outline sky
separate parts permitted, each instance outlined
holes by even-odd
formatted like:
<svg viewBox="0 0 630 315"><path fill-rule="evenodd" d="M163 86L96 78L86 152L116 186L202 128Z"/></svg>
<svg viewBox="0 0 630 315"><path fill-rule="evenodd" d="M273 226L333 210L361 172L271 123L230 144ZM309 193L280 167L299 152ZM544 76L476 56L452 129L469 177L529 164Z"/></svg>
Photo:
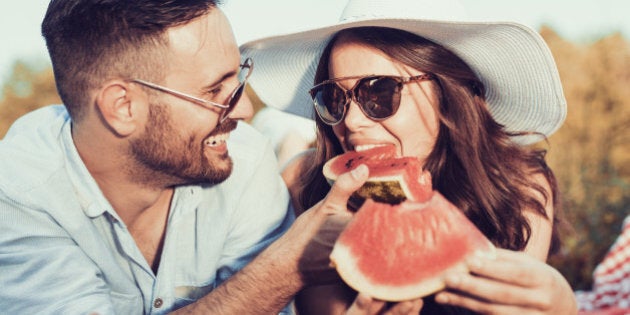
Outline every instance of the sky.
<svg viewBox="0 0 630 315"><path fill-rule="evenodd" d="M630 11L630 1L626 0L460 0L466 8L469 16L475 19L509 20L526 24L538 30L542 24L549 26L566 39L578 42L587 42L617 31L621 32L626 38L630 40L630 20L627 16ZM302 30L312 27L334 23L341 14L345 1L337 0L223 0L222 9L231 21L236 38L239 43L263 36ZM40 34L40 25L46 10L48 0L0 1L0 84L7 80L11 72L14 61L18 59L43 67L50 64L43 39Z"/></svg>

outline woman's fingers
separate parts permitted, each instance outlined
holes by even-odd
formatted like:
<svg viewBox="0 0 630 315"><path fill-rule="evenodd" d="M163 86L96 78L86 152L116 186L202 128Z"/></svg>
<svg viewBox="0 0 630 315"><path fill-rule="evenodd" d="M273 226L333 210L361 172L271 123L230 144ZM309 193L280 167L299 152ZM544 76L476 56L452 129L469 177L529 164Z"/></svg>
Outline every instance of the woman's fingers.
<svg viewBox="0 0 630 315"><path fill-rule="evenodd" d="M550 297L545 295L545 290L532 289L470 274L459 273L447 276L446 281L446 286L453 292L459 292L476 300L499 304L514 305L522 306L527 305L537 307L542 307L547 304L547 299ZM447 296L448 292L441 292L439 295L443 293Z"/></svg>
<svg viewBox="0 0 630 315"><path fill-rule="evenodd" d="M517 306L498 304L482 300L477 298L445 291L436 295L435 300L439 303L452 305L462 307L480 314L493 315L508 315L517 314L521 315L532 314L541 314L536 312L527 313L528 310Z"/></svg>
<svg viewBox="0 0 630 315"><path fill-rule="evenodd" d="M467 266L471 273L481 277L523 287L539 287L547 284L548 276L552 268L546 264L522 252L514 252L502 249L498 249L496 259L491 259L480 257L475 257L467 261Z"/></svg>
<svg viewBox="0 0 630 315"><path fill-rule="evenodd" d="M422 308L423 304L423 300L420 298L415 300L405 301L396 303L389 308L383 315L401 315L405 314L410 315L415 315L419 314L419 313Z"/></svg>
<svg viewBox="0 0 630 315"><path fill-rule="evenodd" d="M373 314L377 314L385 307L385 302L381 301L375 300L365 294L359 293L355 299L353 303L346 313L346 315L354 315Z"/></svg>
<svg viewBox="0 0 630 315"><path fill-rule="evenodd" d="M413 300L394 303L390 306L386 302L374 299L360 292L345 315L381 314L384 315L418 315L423 305L422 299Z"/></svg>
<svg viewBox="0 0 630 315"><path fill-rule="evenodd" d="M574 314L576 304L572 289L564 277L554 268L522 252L512 252L500 249L496 259L473 258L467 263L471 273L451 273L445 279L447 291L440 292L436 296L436 301L463 307L485 314Z"/></svg>

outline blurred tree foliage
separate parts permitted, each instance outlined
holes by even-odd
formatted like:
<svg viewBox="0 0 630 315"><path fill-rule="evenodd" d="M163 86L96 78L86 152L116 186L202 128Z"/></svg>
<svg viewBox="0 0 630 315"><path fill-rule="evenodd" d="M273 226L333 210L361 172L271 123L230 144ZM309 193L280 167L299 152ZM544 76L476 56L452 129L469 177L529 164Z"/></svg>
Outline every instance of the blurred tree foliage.
<svg viewBox="0 0 630 315"><path fill-rule="evenodd" d="M564 250L550 261L571 281L575 289L590 289L593 267L601 260L620 232L623 220L630 212L630 45L620 34L613 34L588 45L577 45L561 39L550 28L542 28L541 34L551 48L558 66L568 104L568 114L565 122L558 132L551 136L548 157L550 165L555 171L563 195L564 211L573 228L573 233L566 234Z"/></svg>
<svg viewBox="0 0 630 315"><path fill-rule="evenodd" d="M594 266L601 260L621 229L621 222L630 211L630 50L628 42L620 34L613 34L588 44L577 44L563 40L551 29L542 27L541 34L550 47L558 66L568 104L568 115L565 124L544 145L548 150L549 163L556 173L563 197L565 214L571 225L565 236L565 245L559 254L551 258L551 263L565 275L575 289L589 289L592 281L591 276ZM36 71L26 63L17 61L13 69L13 73L5 86L0 101L0 138L4 136L10 124L21 115L43 105L60 102L55 89L52 70ZM247 89L256 110L264 106L252 90Z"/></svg>
<svg viewBox="0 0 630 315"><path fill-rule="evenodd" d="M42 71L38 71L34 67L23 61L18 61L14 64L12 73L7 82L2 88L2 93L0 96L0 139L3 138L11 123L24 114L47 104L57 104L61 103L55 87L52 69L49 67Z"/></svg>

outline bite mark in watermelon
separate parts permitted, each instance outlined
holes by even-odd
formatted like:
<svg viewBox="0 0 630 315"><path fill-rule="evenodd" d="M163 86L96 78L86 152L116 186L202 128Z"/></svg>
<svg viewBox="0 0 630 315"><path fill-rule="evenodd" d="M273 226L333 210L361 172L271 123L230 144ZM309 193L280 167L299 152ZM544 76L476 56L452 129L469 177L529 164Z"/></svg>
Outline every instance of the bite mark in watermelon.
<svg viewBox="0 0 630 315"><path fill-rule="evenodd" d="M397 158L393 147L379 147L361 152L347 152L330 160L324 167L324 176L333 182L337 175L352 170L362 163L369 167L369 182L356 193L366 200L337 240L330 257L340 276L350 287L379 299L389 301L399 301L418 298L437 292L445 287L444 277L452 271L467 272L466 260L474 256L494 258L496 254L494 246L461 211L440 194L432 189L430 174L422 169L418 160L413 158Z"/></svg>
<svg viewBox="0 0 630 315"><path fill-rule="evenodd" d="M412 157L396 157L396 149L393 145L375 147L364 151L348 151L329 160L323 167L323 174L331 184L338 176L352 170L361 164L365 164L369 169L369 178L361 188L355 192L354 197L361 200L370 199L380 202L395 204L406 200L423 201L428 198L426 187L432 185L429 172L423 172L419 161Z"/></svg>

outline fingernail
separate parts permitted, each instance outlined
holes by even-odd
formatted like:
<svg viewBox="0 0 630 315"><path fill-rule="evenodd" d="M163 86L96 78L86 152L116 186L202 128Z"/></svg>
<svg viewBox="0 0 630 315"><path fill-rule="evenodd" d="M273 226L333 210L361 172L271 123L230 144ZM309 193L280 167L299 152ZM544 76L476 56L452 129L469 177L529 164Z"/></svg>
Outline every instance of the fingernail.
<svg viewBox="0 0 630 315"><path fill-rule="evenodd" d="M448 275L445 280L446 284L450 286L458 286L461 281L461 276L457 275Z"/></svg>
<svg viewBox="0 0 630 315"><path fill-rule="evenodd" d="M470 259L469 258L468 263L469 267L473 269L479 269L482 265L482 264L481 260L477 257L474 257Z"/></svg>
<svg viewBox="0 0 630 315"><path fill-rule="evenodd" d="M448 303L449 300L447 295L443 293L440 293L435 296L435 301L438 303L444 304Z"/></svg>
<svg viewBox="0 0 630 315"><path fill-rule="evenodd" d="M351 171L351 174L353 178L357 179L361 179L367 176L368 171L368 167L364 164L362 164L360 165Z"/></svg>
<svg viewBox="0 0 630 315"><path fill-rule="evenodd" d="M414 304L413 306L412 302L403 302L403 303L398 311L400 312L398 313L406 313L410 312L413 308Z"/></svg>
<svg viewBox="0 0 630 315"><path fill-rule="evenodd" d="M359 293L356 299L357 306L362 309L363 308L364 308L368 305L369 305L371 299L369 296Z"/></svg>

